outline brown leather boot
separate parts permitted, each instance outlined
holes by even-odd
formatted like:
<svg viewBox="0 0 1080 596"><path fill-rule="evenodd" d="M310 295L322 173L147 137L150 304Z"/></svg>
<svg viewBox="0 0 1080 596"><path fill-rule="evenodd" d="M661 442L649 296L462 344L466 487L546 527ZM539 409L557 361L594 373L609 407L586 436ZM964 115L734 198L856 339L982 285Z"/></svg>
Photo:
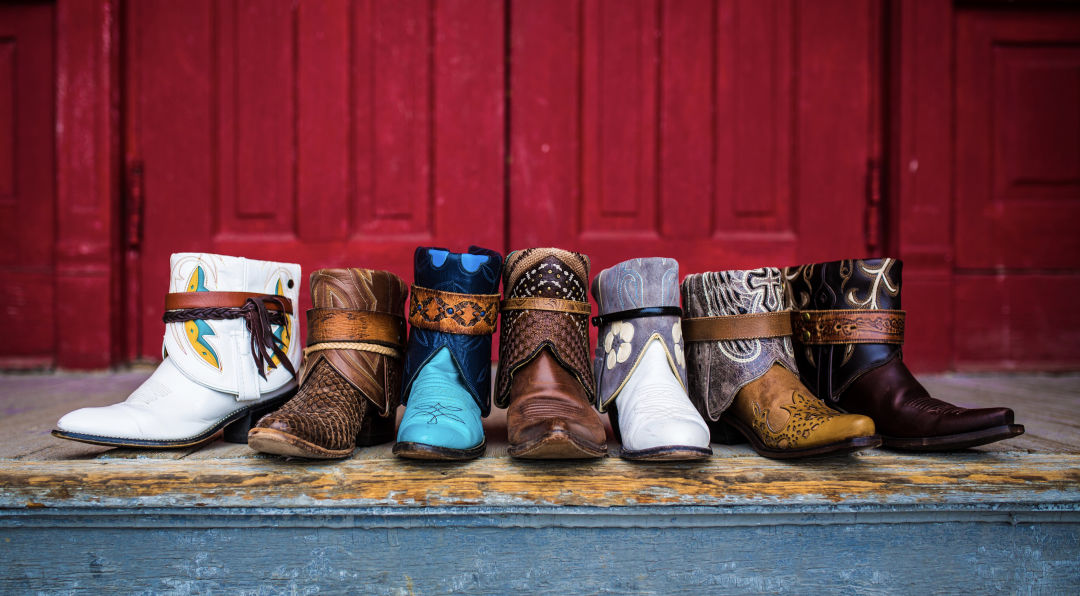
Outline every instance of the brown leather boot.
<svg viewBox="0 0 1080 596"><path fill-rule="evenodd" d="M509 452L513 457L538 459L591 458L604 456L607 450L605 430L599 415L593 407L594 397L588 352L588 320L591 308L587 301L589 261L585 255L552 248L536 248L510 253L504 267L504 299L501 308L500 350L496 405L507 409Z"/></svg>
<svg viewBox="0 0 1080 596"><path fill-rule="evenodd" d="M1023 434L1023 425L1014 424L1013 410L1006 408L962 408L933 398L908 370L902 359L905 313L900 309L902 262L891 258L837 261L786 268L785 275L790 299L798 313L792 319L797 359L803 382L830 403L845 411L873 417L886 447L922 451L959 449L993 442Z"/></svg>
<svg viewBox="0 0 1080 596"><path fill-rule="evenodd" d="M828 407L805 387L796 376L790 337L791 331L790 314L785 303L780 271L774 268L689 274L681 286L686 317L683 321L683 338L687 345L687 363L691 400L710 424L714 440L727 443L739 442L742 437L762 456L784 459L852 452L881 445L873 421L865 416L840 413Z"/></svg>
<svg viewBox="0 0 1080 596"><path fill-rule="evenodd" d="M311 274L311 288L314 308L307 312L308 331L306 355L301 374L302 382L298 394L280 409L262 418L248 436L248 444L257 451L295 457L322 459L348 457L357 446L373 445L393 440L402 373L402 352L405 342L404 305L408 289L400 278L389 272L364 269L322 269Z"/></svg>

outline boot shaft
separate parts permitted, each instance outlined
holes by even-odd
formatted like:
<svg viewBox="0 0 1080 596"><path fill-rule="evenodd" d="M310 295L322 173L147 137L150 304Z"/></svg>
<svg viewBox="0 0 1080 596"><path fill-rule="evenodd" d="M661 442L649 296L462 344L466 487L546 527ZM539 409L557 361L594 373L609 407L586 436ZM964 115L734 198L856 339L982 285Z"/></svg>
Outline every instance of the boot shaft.
<svg viewBox="0 0 1080 596"><path fill-rule="evenodd" d="M288 368L299 369L301 354L296 315L300 285L300 265L201 253L174 253L171 258L168 309L174 313L199 306L219 307L223 300L234 301L236 307L243 306L247 297L270 297L261 308L278 309L271 297L279 296L286 308L283 324L270 324L263 339L278 346L288 362L252 341L252 324L245 318L224 318L212 317L167 323L162 351L187 378L212 389L236 395L240 401L258 399L261 394L272 392L293 381L294 375ZM206 296L186 296L206 292Z"/></svg>
<svg viewBox="0 0 1080 596"><path fill-rule="evenodd" d="M890 257L858 260L841 260L786 268L784 272L786 291L795 311L901 311L902 261ZM856 380L868 372L902 355L900 343L839 343L824 345L813 345L801 343L808 338L797 332L794 336L796 349L795 356L803 382L819 397L836 402L844 391ZM796 327L804 323L796 316ZM902 338L902 322L898 334Z"/></svg>
<svg viewBox="0 0 1080 596"><path fill-rule="evenodd" d="M689 322L684 322L691 399L706 419L716 421L731 404L740 389L764 375L776 363L791 371L797 371L789 335L740 339L696 341ZM752 270L736 270L691 274L684 279L681 286L685 318L726 317L788 312L780 269L767 267Z"/></svg>
<svg viewBox="0 0 1080 596"><path fill-rule="evenodd" d="M588 352L588 318L591 311L587 296L590 262L586 255L555 248L532 248L511 252L507 257L503 272L504 302L501 314L499 367L496 390L496 405L504 408L509 405L514 372L528 364L545 349L581 384L587 400L592 403L594 396Z"/></svg>
<svg viewBox="0 0 1080 596"><path fill-rule="evenodd" d="M321 361L325 361L346 381L376 407L381 416L391 416L399 402L406 333L404 313L408 288L402 279L390 272L370 269L349 268L345 269L321 269L311 273L310 280L313 309L308 311L308 354L300 377L304 382Z"/></svg>
<svg viewBox="0 0 1080 596"><path fill-rule="evenodd" d="M597 392L598 407L602 411L617 398L627 379L637 367L648 345L655 339L662 344L673 373L685 391L688 385L682 336L678 264L674 259L655 257L628 260L601 271L592 281L591 292L597 304L599 316L594 321L598 326L598 342L594 356L593 368Z"/></svg>
<svg viewBox="0 0 1080 596"><path fill-rule="evenodd" d="M408 313L410 328L405 363L402 403L407 403L412 384L422 367L443 348L448 348L467 390L474 398L485 416L490 410L491 335L496 327L498 316L498 296L502 258L501 254L488 249L472 246L467 253L456 253L432 247L418 247L414 254L415 282L412 288Z"/></svg>

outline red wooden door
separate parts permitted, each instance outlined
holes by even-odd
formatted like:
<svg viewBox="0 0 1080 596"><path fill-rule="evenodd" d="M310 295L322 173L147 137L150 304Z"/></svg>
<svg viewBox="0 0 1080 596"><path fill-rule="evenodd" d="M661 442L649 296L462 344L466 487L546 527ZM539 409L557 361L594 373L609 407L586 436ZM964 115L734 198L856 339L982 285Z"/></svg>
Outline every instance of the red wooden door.
<svg viewBox="0 0 1080 596"><path fill-rule="evenodd" d="M54 117L52 98L54 94L54 7L50 4L1 4L0 9L0 275L5 281L5 290L0 293L0 325L7 339L0 343L0 368L39 367L53 365L57 346L54 311L55 266L54 257L55 172Z"/></svg>
<svg viewBox="0 0 1080 596"><path fill-rule="evenodd" d="M633 256L654 255L678 258L683 272L789 264L862 255L880 250L879 219L868 203L868 177L880 159L881 17L879 3L851 0L806 3L783 0L678 1L564 0L511 2L510 29L509 248L553 244L587 252L596 271Z"/></svg>
<svg viewBox="0 0 1080 596"><path fill-rule="evenodd" d="M1080 352L1080 313L1070 305L1080 293L1080 19L1080 11L1019 11L966 9L957 11L956 66L956 359L959 366L1009 366L1032 367L1075 366Z"/></svg>
<svg viewBox="0 0 1080 596"><path fill-rule="evenodd" d="M320 267L353 266L385 268L410 278L414 246L428 242L463 249L469 242L500 249L503 245L504 17L499 2L478 9L472 2L421 0L343 0L311 2L237 0L182 2L149 0L128 3L125 27L129 60L126 73L126 158L134 183L132 209L141 209L142 232L129 239L129 302L136 325L130 332L131 357L159 357L162 297L167 288L168 254L179 251L205 251L301 263L306 273Z"/></svg>

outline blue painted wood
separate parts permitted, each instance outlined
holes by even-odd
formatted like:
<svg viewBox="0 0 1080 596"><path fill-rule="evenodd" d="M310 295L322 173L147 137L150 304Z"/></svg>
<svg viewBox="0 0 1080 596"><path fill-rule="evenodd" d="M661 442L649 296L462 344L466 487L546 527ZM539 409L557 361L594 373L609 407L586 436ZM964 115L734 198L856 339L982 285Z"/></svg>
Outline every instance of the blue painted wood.
<svg viewBox="0 0 1080 596"><path fill-rule="evenodd" d="M89 590L95 591L201 593L212 592L287 593L346 592L375 594L452 593L488 594L643 593L684 594L752 592L801 593L852 591L863 593L957 592L1073 592L1080 581L1080 514L1074 507L1022 507L1011 510L974 506L944 512L927 506L839 508L768 507L751 512L738 507L514 508L244 508L112 510L5 511L0 519L1 592Z"/></svg>

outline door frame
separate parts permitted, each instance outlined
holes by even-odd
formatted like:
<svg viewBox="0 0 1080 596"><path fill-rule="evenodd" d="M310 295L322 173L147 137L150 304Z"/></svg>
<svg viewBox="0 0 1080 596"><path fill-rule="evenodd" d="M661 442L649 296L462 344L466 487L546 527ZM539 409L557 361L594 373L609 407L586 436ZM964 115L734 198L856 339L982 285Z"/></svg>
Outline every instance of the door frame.
<svg viewBox="0 0 1080 596"><path fill-rule="evenodd" d="M125 237L136 221L127 221L122 152L122 0L57 0L56 45L57 64L56 131L57 166L56 327L59 331L56 364L65 369L101 369L126 362ZM886 79L887 161L883 199L886 214L885 249L908 262L904 301L914 330L906 359L922 371L953 368L952 117L953 1L888 2Z"/></svg>

